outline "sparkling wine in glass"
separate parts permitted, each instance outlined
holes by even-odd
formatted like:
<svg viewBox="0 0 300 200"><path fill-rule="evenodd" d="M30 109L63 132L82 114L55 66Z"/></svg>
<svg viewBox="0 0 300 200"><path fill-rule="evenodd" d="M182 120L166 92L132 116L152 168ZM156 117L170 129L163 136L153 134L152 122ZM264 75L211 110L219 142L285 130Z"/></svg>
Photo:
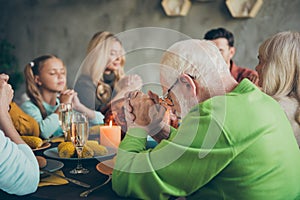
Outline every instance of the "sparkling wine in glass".
<svg viewBox="0 0 300 200"><path fill-rule="evenodd" d="M70 135L72 143L75 145L76 150L78 157L77 167L70 171L71 174L84 174L89 173L89 170L83 167L81 162L83 147L85 143L88 139L89 130L88 119L85 113L74 112L72 113L71 122Z"/></svg>
<svg viewBox="0 0 300 200"><path fill-rule="evenodd" d="M59 119L60 125L63 131L64 135L64 140L66 141L70 141L70 133L69 135L71 122L72 104L70 103L61 103L59 106Z"/></svg>

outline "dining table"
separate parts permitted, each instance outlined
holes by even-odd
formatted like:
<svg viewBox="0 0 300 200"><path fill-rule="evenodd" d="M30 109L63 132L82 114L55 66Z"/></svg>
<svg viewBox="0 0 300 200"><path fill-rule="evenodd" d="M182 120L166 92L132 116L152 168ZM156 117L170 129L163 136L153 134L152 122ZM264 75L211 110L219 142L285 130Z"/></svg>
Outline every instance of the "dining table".
<svg viewBox="0 0 300 200"><path fill-rule="evenodd" d="M104 200L119 199L126 199L119 196L112 190L112 186L111 181L102 187L96 190L91 193L86 197L80 197L81 193L87 190L87 188L82 187L70 182L66 184L60 185L53 185L38 187L34 193L22 196L12 195L0 190L0 199L7 200L14 199L23 200L74 200L79 199L83 200L85 199L89 200L98 199ZM88 184L92 187L89 188L92 188L103 183L108 179L108 175L103 174L99 172L96 168L97 164L100 162L96 159L90 158L92 159L82 159L81 162L83 166L89 170L89 173L85 174L73 174L69 173L77 164L77 160L59 159L58 160L63 163L63 167L61 169L65 177L72 178ZM43 149L38 151L34 151L35 156L42 156L49 160L54 158L49 158L43 153L48 149ZM51 143L51 147L57 147L59 143Z"/></svg>

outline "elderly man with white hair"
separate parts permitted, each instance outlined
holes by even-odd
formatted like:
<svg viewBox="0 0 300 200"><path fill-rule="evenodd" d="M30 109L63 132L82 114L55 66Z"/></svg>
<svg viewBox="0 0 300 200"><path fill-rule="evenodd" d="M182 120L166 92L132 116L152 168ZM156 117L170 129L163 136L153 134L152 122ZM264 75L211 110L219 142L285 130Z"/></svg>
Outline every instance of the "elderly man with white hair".
<svg viewBox="0 0 300 200"><path fill-rule="evenodd" d="M165 93L163 102L159 101L158 96L150 91L147 95L137 91L129 93L125 112L128 129L125 137L119 147L114 168L112 185L115 192L121 196L145 199L166 199L182 197L193 199L241 199L245 200L286 199L300 199L300 152L290 124L279 104L247 79L243 80L239 83L232 77L218 49L209 41L191 39L175 43L164 53L161 63L161 84ZM164 103L171 107L173 113L183 119L178 129L169 126L164 123L165 106L160 105ZM147 135L162 138L157 146L152 149L146 149Z"/></svg>

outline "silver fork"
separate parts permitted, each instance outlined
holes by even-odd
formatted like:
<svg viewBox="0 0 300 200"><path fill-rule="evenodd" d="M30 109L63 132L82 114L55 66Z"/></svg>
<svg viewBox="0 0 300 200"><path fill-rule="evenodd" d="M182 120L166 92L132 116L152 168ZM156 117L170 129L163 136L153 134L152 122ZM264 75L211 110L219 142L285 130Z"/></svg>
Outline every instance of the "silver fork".
<svg viewBox="0 0 300 200"><path fill-rule="evenodd" d="M108 178L105 182L100 185L94 187L81 193L80 196L81 197L86 197L92 192L100 188L110 182L110 181L112 177L111 173L110 175L109 173Z"/></svg>

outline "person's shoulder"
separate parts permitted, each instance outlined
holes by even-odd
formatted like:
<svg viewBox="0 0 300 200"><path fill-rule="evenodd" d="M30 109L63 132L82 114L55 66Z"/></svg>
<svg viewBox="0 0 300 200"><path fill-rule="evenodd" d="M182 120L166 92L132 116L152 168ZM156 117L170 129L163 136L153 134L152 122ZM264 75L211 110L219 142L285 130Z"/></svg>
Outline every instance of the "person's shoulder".
<svg viewBox="0 0 300 200"><path fill-rule="evenodd" d="M30 107L35 106L33 102L31 100L27 100L23 102L20 107L22 108L25 107L23 108L27 107Z"/></svg>
<svg viewBox="0 0 300 200"><path fill-rule="evenodd" d="M251 94L252 96L255 95L264 95L266 94L262 92L259 87L256 86L252 81L247 78L243 78L234 89L228 93L227 94L226 96L231 99L232 98L235 98L236 96L243 95L246 99L247 97L246 96ZM231 101L233 100L229 100Z"/></svg>
<svg viewBox="0 0 300 200"><path fill-rule="evenodd" d="M236 63L232 61L231 60L232 64L231 62L231 67L238 71L240 73L254 74L258 76L258 75L257 71L254 70L247 67L243 66L236 65Z"/></svg>
<svg viewBox="0 0 300 200"><path fill-rule="evenodd" d="M246 67L240 67L244 74L245 73L249 75L251 74L255 75L259 76L258 75L257 71Z"/></svg>
<svg viewBox="0 0 300 200"><path fill-rule="evenodd" d="M251 74L259 76L258 75L258 74L256 70L249 68L245 66L240 66L236 65L233 61L232 66L233 66L241 73L250 75Z"/></svg>
<svg viewBox="0 0 300 200"><path fill-rule="evenodd" d="M76 81L76 84L81 83L82 84L83 83L87 83L85 84L89 83L92 83L92 80L90 76L84 75L80 75Z"/></svg>
<svg viewBox="0 0 300 200"><path fill-rule="evenodd" d="M4 133L0 128L0 138L1 140L0 141L4 141L2 140L5 136Z"/></svg>
<svg viewBox="0 0 300 200"><path fill-rule="evenodd" d="M5 151L6 148L9 143L13 143L12 142L5 134L4 131L0 129L0 145L1 143L0 148L0 152L4 153L2 152Z"/></svg>
<svg viewBox="0 0 300 200"><path fill-rule="evenodd" d="M295 97L283 96L285 97L276 98L276 99L281 106L286 112L289 115L294 115L298 107L300 102Z"/></svg>
<svg viewBox="0 0 300 200"><path fill-rule="evenodd" d="M30 100L26 100L26 101L22 103L20 107L23 111L27 112L29 110L38 109L39 111L39 108Z"/></svg>
<svg viewBox="0 0 300 200"><path fill-rule="evenodd" d="M258 82L259 77L257 71L249 68L248 67L244 67L238 66L233 62L232 63L232 68L231 73L238 82L240 82L245 78L247 78L254 83L257 84Z"/></svg>
<svg viewBox="0 0 300 200"><path fill-rule="evenodd" d="M84 90L91 87L96 87L93 83L91 78L89 76L85 75L80 75L82 76L79 76L75 83L74 88L74 90L78 92L77 90Z"/></svg>

